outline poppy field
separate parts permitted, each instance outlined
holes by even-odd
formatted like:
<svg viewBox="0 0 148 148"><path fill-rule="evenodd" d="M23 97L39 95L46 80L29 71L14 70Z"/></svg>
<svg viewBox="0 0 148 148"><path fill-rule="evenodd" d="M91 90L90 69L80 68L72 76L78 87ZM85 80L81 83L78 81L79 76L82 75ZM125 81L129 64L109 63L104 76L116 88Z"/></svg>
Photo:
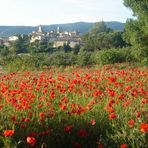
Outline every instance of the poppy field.
<svg viewBox="0 0 148 148"><path fill-rule="evenodd" d="M39 148L148 148L148 67L134 67L120 68L116 66L107 65L102 67L69 67L62 69L54 67L40 71L33 71L13 72L0 75L0 148L28 148L32 147Z"/></svg>

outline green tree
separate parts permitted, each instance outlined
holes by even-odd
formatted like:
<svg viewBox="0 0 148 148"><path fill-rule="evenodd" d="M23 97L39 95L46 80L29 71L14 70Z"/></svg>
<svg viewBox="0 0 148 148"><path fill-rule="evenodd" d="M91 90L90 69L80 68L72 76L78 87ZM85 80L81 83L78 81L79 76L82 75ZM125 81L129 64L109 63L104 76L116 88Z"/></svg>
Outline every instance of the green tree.
<svg viewBox="0 0 148 148"><path fill-rule="evenodd" d="M48 50L51 54L54 50L54 46L53 48L54 42L48 42L47 47L47 52Z"/></svg>
<svg viewBox="0 0 148 148"><path fill-rule="evenodd" d="M36 40L36 41L30 44L29 47L29 52L32 53L46 52L48 52L50 50L49 46L51 45L48 45L47 41L40 41Z"/></svg>
<svg viewBox="0 0 148 148"><path fill-rule="evenodd" d="M87 51L94 51L95 50L94 47L94 42L93 44L94 40L94 37L91 36L90 33L85 34L82 38L82 39L84 43L84 49Z"/></svg>
<svg viewBox="0 0 148 148"><path fill-rule="evenodd" d="M135 47L142 48L148 47L148 0L124 0L124 5L129 8L133 11L133 15L138 19L135 20L131 19L127 20L125 27L124 39L129 43Z"/></svg>
<svg viewBox="0 0 148 148"><path fill-rule="evenodd" d="M97 22L90 31L90 33L92 36L96 36L98 34L102 32L110 32L111 30L112 29L108 28L106 24L102 21L103 22Z"/></svg>
<svg viewBox="0 0 148 148"><path fill-rule="evenodd" d="M8 47L7 47L3 45L1 46L0 47L0 54L1 56L5 56L9 54L9 52Z"/></svg>
<svg viewBox="0 0 148 148"><path fill-rule="evenodd" d="M64 52L67 52L71 51L71 46L70 48L69 44L65 44L64 42L63 48Z"/></svg>
<svg viewBox="0 0 148 148"><path fill-rule="evenodd" d="M84 35L82 39L83 39L84 43L84 49L87 51L93 51L105 49L115 48L127 46L126 45L125 41L123 41L122 36L122 32L120 32L114 31L107 27L104 22L98 22L100 23L96 23L96 25L92 28L90 32Z"/></svg>
<svg viewBox="0 0 148 148"><path fill-rule="evenodd" d="M73 53L77 55L79 53L80 49L81 46L79 45L74 45L76 46L72 49Z"/></svg>
<svg viewBox="0 0 148 148"><path fill-rule="evenodd" d="M83 52L83 48L81 48L79 54L78 52L77 60L77 64L81 66L91 65L92 63L92 52L84 51Z"/></svg>
<svg viewBox="0 0 148 148"><path fill-rule="evenodd" d="M18 40L15 41L11 43L11 46L10 51L14 53L12 54L16 53L14 54L21 53L26 53L28 49L29 41L29 37L26 35L18 35Z"/></svg>
<svg viewBox="0 0 148 148"><path fill-rule="evenodd" d="M123 39L123 32L115 31L110 33L109 33L111 37L112 41L112 47L110 48L120 48L124 47L128 45Z"/></svg>

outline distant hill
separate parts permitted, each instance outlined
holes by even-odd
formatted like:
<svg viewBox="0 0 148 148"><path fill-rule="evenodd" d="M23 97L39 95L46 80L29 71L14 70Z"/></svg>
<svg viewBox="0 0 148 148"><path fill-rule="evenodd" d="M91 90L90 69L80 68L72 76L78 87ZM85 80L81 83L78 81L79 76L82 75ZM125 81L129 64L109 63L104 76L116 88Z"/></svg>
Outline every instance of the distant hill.
<svg viewBox="0 0 148 148"><path fill-rule="evenodd" d="M89 31L91 28L95 23L80 22L76 22L76 23L59 24L49 25L43 25L43 27L44 31L48 32L49 31L56 30L58 26L60 27L61 31L76 31L74 30L81 32L79 33L83 34ZM17 34L28 34L37 29L37 25L36 27L28 26L0 26L0 37L6 37ZM118 30L122 31L124 28L124 23L118 22L105 22L108 27L114 29L114 30Z"/></svg>

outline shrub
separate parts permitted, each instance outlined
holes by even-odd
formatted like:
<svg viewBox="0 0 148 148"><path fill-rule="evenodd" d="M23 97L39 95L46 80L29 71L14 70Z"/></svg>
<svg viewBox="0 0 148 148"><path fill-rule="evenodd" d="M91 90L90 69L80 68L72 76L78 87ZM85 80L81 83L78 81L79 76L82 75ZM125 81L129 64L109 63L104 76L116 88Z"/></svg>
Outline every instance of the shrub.
<svg viewBox="0 0 148 148"><path fill-rule="evenodd" d="M8 47L4 46L0 46L0 55L3 56L7 56L9 53Z"/></svg>
<svg viewBox="0 0 148 148"><path fill-rule="evenodd" d="M143 60L141 62L142 65L148 66L148 57L147 57L143 58Z"/></svg>
<svg viewBox="0 0 148 148"><path fill-rule="evenodd" d="M77 64L81 66L84 66L89 65L93 63L92 56L92 52L82 51L81 50L78 54L77 60Z"/></svg>
<svg viewBox="0 0 148 148"><path fill-rule="evenodd" d="M108 49L99 51L93 53L93 59L95 64L111 64L125 62L133 62L134 60L131 55L131 52L129 48L124 48L120 49L112 49L106 50Z"/></svg>
<svg viewBox="0 0 148 148"><path fill-rule="evenodd" d="M148 54L148 49L146 48L140 48L132 47L131 52L132 57L136 60L135 61L143 65L147 65L147 61L146 63L147 60Z"/></svg>
<svg viewBox="0 0 148 148"><path fill-rule="evenodd" d="M40 54L36 54L32 55L28 54L21 54L13 56L11 55L1 58L0 64L5 66L3 67L5 68L9 71L27 70L33 70L40 67L40 68L44 66L45 64L45 59L46 59L48 55L47 54L43 54L44 53Z"/></svg>
<svg viewBox="0 0 148 148"><path fill-rule="evenodd" d="M69 65L72 65L76 63L76 54L75 56L72 52L66 53L61 51L57 51L57 52L52 53L46 60L45 62L47 66L53 66L51 65L60 66L62 65L63 66Z"/></svg>

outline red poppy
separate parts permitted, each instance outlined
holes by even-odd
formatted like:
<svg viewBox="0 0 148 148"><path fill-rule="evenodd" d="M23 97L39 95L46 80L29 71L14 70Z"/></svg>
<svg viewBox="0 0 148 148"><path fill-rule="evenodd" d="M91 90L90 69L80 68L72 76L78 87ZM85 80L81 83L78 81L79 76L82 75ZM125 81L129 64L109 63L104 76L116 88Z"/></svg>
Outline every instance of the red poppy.
<svg viewBox="0 0 148 148"><path fill-rule="evenodd" d="M117 115L113 113L111 114L109 114L109 120L111 120L117 117Z"/></svg>
<svg viewBox="0 0 148 148"><path fill-rule="evenodd" d="M5 130L3 134L5 137L9 137L13 135L14 135L14 130Z"/></svg>
<svg viewBox="0 0 148 148"><path fill-rule="evenodd" d="M27 143L31 145L32 146L34 146L36 142L36 138L32 137L27 137Z"/></svg>
<svg viewBox="0 0 148 148"><path fill-rule="evenodd" d="M132 128L134 126L135 122L132 118L131 120L128 121L129 127Z"/></svg>
<svg viewBox="0 0 148 148"><path fill-rule="evenodd" d="M110 96L111 97L115 97L116 96L116 92L114 90L108 89L107 90L107 91Z"/></svg>
<svg viewBox="0 0 148 148"><path fill-rule="evenodd" d="M141 123L140 127L140 131L143 132L143 133L148 132L148 124L146 123Z"/></svg>
<svg viewBox="0 0 148 148"><path fill-rule="evenodd" d="M108 79L111 83L116 82L116 77L108 77Z"/></svg>
<svg viewBox="0 0 148 148"><path fill-rule="evenodd" d="M64 104L59 104L59 108L63 110L66 110L66 105Z"/></svg>
<svg viewBox="0 0 148 148"><path fill-rule="evenodd" d="M25 124L21 124L20 127L21 128L26 128L26 125Z"/></svg>
<svg viewBox="0 0 148 148"><path fill-rule="evenodd" d="M42 112L39 113L40 118L44 118L45 116L46 115Z"/></svg>
<svg viewBox="0 0 148 148"><path fill-rule="evenodd" d="M120 148L128 148L128 145L126 144L122 144L121 143Z"/></svg>
<svg viewBox="0 0 148 148"><path fill-rule="evenodd" d="M91 125L95 125L96 123L97 122L93 119L90 121Z"/></svg>
<svg viewBox="0 0 148 148"><path fill-rule="evenodd" d="M112 108L110 108L106 110L108 111L106 112L110 113L114 113L116 111Z"/></svg>
<svg viewBox="0 0 148 148"><path fill-rule="evenodd" d="M100 143L100 145L99 143L97 148L105 148L104 144Z"/></svg>
<svg viewBox="0 0 148 148"><path fill-rule="evenodd" d="M139 112L136 112L136 116L138 119L141 115L141 112L137 111Z"/></svg>
<svg viewBox="0 0 148 148"><path fill-rule="evenodd" d="M78 132L78 136L81 137L87 137L89 135L87 131L83 129L80 129Z"/></svg>
<svg viewBox="0 0 148 148"><path fill-rule="evenodd" d="M70 133L73 128L73 125L69 125L65 126L64 130L66 131L64 132Z"/></svg>
<svg viewBox="0 0 148 148"><path fill-rule="evenodd" d="M126 86L125 91L128 92L132 87L133 86Z"/></svg>

